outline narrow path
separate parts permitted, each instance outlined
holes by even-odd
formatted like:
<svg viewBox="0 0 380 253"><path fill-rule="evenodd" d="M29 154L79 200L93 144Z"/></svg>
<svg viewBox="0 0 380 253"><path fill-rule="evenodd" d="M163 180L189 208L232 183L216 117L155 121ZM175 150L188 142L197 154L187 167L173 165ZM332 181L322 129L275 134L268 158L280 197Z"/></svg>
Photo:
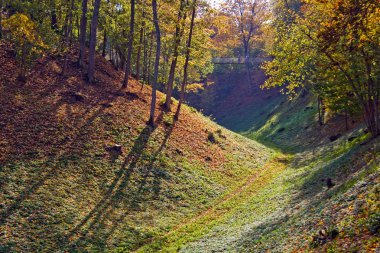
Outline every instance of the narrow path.
<svg viewBox="0 0 380 253"><path fill-rule="evenodd" d="M269 175L268 170L272 170L275 165L277 169L281 169L286 167L287 161L283 155L276 155L267 161L264 165L260 167L257 172L253 174L241 185L217 201L210 207L202 211L198 214L185 222L179 224L175 226L169 231L162 235L158 237L150 239L144 244L132 252L138 252L148 245L152 243L156 240L162 239L169 236L185 227L197 222L208 215L213 213L213 212L217 213L216 210L222 205L235 198L239 200L239 196L246 190L250 188L256 182L259 177ZM243 200L244 196L241 197ZM262 174L265 173L265 175Z"/></svg>

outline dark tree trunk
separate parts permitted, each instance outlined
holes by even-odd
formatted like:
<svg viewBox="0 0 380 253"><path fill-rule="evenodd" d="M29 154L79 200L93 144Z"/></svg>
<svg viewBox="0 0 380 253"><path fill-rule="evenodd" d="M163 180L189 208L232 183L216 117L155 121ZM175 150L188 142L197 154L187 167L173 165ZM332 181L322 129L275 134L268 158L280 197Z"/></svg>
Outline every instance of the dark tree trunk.
<svg viewBox="0 0 380 253"><path fill-rule="evenodd" d="M138 49L136 63L136 79L139 80L140 80L140 64L141 52L144 40L144 33L145 25L145 21L143 21L140 30L140 35ZM142 18L144 19L145 14L143 11Z"/></svg>
<svg viewBox="0 0 380 253"><path fill-rule="evenodd" d="M143 52L144 50L143 57L143 82L142 86L144 86L144 84L146 81L146 76L148 65L148 40L147 35L145 30L144 33L144 47Z"/></svg>
<svg viewBox="0 0 380 253"><path fill-rule="evenodd" d="M174 120L178 120L182 103L184 102L185 95L187 82L187 72L188 64L190 56L191 43L193 30L194 24L195 15L196 9L196 0L193 0L192 16L191 19L189 35L187 43L186 55L184 67L184 73L183 80L181 88L180 98L176 112L174 118Z"/></svg>
<svg viewBox="0 0 380 253"><path fill-rule="evenodd" d="M154 120L156 101L156 93L157 85L158 71L160 55L161 43L161 38L157 12L157 4L156 0L152 0L153 20L155 28L156 36L156 52L154 69L154 73L152 89L152 98L150 110L150 115L148 123L149 125L154 126Z"/></svg>
<svg viewBox="0 0 380 253"><path fill-rule="evenodd" d="M325 106L323 100L319 95L318 97L318 117L319 123L321 126L324 125L324 120L325 110Z"/></svg>
<svg viewBox="0 0 380 253"><path fill-rule="evenodd" d="M125 71L125 75L122 87L125 88L129 87L128 86L129 75L131 74L131 60L133 48L134 29L135 15L135 0L130 0L131 2L131 13L130 26L129 35L128 50L127 54Z"/></svg>
<svg viewBox="0 0 380 253"><path fill-rule="evenodd" d="M0 0L0 40L2 37L2 18L3 4L3 0Z"/></svg>
<svg viewBox="0 0 380 253"><path fill-rule="evenodd" d="M73 18L74 0L71 0L70 8L68 13L67 16L67 24L65 34L65 40L64 45L66 52L64 62L64 64L61 75L65 75L67 70L68 60L70 49L70 38L72 34Z"/></svg>
<svg viewBox="0 0 380 253"><path fill-rule="evenodd" d="M150 84L151 84L151 61L153 50L153 43L154 35L155 34L151 33L150 45L149 50L148 60L147 73L147 83Z"/></svg>
<svg viewBox="0 0 380 253"><path fill-rule="evenodd" d="M102 57L105 57L106 55L107 37L106 29L105 31L104 29L103 40L102 55Z"/></svg>
<svg viewBox="0 0 380 253"><path fill-rule="evenodd" d="M52 29L56 32L60 31L59 30L58 28L58 24L56 10L55 0L51 0L51 29Z"/></svg>
<svg viewBox="0 0 380 253"><path fill-rule="evenodd" d="M175 34L173 48L173 56L171 64L170 69L167 86L166 96L165 107L166 111L170 111L171 109L171 102L175 72L178 56L179 52L178 48L180 43L182 34L181 27L181 23L182 17L186 17L185 16L183 12L185 7L185 0L181 0L179 9L175 31Z"/></svg>
<svg viewBox="0 0 380 253"><path fill-rule="evenodd" d="M87 0L82 0L82 11L80 25L80 47L79 60L79 64L82 68L84 65L84 59L86 43L86 35L87 19L86 14L87 16Z"/></svg>
<svg viewBox="0 0 380 253"><path fill-rule="evenodd" d="M95 60L96 42L97 32L98 20L100 4L101 0L95 0L94 4L94 8L92 20L91 24L90 43L89 54L88 75L88 80L90 83L94 82L95 68Z"/></svg>

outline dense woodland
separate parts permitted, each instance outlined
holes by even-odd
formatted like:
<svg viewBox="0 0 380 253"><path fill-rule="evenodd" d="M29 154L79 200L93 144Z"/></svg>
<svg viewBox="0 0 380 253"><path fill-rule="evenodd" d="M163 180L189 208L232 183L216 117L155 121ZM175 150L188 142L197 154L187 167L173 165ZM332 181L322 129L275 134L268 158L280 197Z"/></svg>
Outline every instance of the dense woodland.
<svg viewBox="0 0 380 253"><path fill-rule="evenodd" d="M320 106L320 124L324 124L324 115L327 110L348 115L362 114L369 131L375 136L380 135L379 103L380 83L380 50L379 39L380 27L379 2L370 0L356 1L335 0L326 2L317 0L303 1L282 0L270 1L259 0L253 1L229 0L221 3L219 8L213 8L205 1L126 1L102 0L64 1L57 0L41 1L2 1L1 36L14 43L21 68L20 79L26 78L28 69L35 59L46 53L65 54L73 48L79 51L78 65L87 70L87 80L91 83L96 82L94 54L98 53L110 60L115 67L126 72L121 88L128 90L128 77L132 75L143 83L153 85L152 105L156 104L155 97L156 89L160 87L166 94L165 109L171 111L173 89L178 91L180 103L177 110L177 116L187 90L201 88L213 70L212 57L244 57L250 84L250 59L257 57L273 57L272 61L267 62L263 66L269 78L262 87L282 86L285 93L294 94L305 89L315 94ZM154 114L149 121L153 122Z"/></svg>

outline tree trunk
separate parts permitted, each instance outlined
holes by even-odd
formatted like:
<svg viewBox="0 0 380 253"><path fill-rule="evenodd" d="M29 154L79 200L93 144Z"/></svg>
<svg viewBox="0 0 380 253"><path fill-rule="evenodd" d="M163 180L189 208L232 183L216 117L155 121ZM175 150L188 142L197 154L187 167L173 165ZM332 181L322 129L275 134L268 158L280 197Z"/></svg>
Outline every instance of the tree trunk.
<svg viewBox="0 0 380 253"><path fill-rule="evenodd" d="M0 0L0 40L2 37L2 18L3 4L3 0Z"/></svg>
<svg viewBox="0 0 380 253"><path fill-rule="evenodd" d="M165 107L166 111L170 111L171 109L171 100L173 88L173 84L174 80L176 66L179 52L178 48L181 40L182 33L181 28L181 24L182 16L186 17L183 13L183 12L185 5L185 0L181 0L180 2L180 6L177 18L173 48L173 56L171 64L170 69L167 86L166 96Z"/></svg>
<svg viewBox="0 0 380 253"><path fill-rule="evenodd" d="M102 55L102 57L105 57L106 55L107 37L106 29L105 31L104 29L103 40Z"/></svg>
<svg viewBox="0 0 380 253"><path fill-rule="evenodd" d="M149 50L148 60L147 73L147 83L150 84L151 84L150 77L151 79L151 61L153 49L153 41L154 37L152 36L155 34L151 33L150 45Z"/></svg>
<svg viewBox="0 0 380 253"><path fill-rule="evenodd" d="M56 10L55 0L51 0L51 29L52 29L56 32L58 32L58 24Z"/></svg>
<svg viewBox="0 0 380 253"><path fill-rule="evenodd" d="M94 8L92 20L91 25L90 42L89 55L88 76L88 80L90 83L94 82L95 68L95 60L96 42L97 32L98 20L100 4L101 0L95 0L94 4Z"/></svg>
<svg viewBox="0 0 380 253"><path fill-rule="evenodd" d="M141 52L144 39L144 33L145 25L145 21L142 21L142 25L140 29L140 35L138 49L136 63L136 79L139 80L140 78L140 64ZM145 13L143 11L142 15L143 20L144 19Z"/></svg>
<svg viewBox="0 0 380 253"><path fill-rule="evenodd" d="M147 68L148 62L147 64L148 56L148 44L147 46L148 41L146 31L144 31L144 36L143 53L143 80L142 84L143 86L146 81L147 69Z"/></svg>
<svg viewBox="0 0 380 253"><path fill-rule="evenodd" d="M187 71L190 54L191 44L193 30L194 24L195 15L196 9L196 0L193 0L192 16L191 19L189 35L187 43L186 57L185 60L184 69L184 73L183 80L181 88L180 98L176 112L174 118L174 120L178 120L181 107L181 106L184 101L185 94L187 82Z"/></svg>
<svg viewBox="0 0 380 253"><path fill-rule="evenodd" d="M125 71L125 75L122 87L126 89L128 86L129 74L130 76L131 70L131 60L133 48L134 29L135 13L135 0L130 0L131 2L131 13L130 26L129 35L128 50L127 54Z"/></svg>
<svg viewBox="0 0 380 253"><path fill-rule="evenodd" d="M80 47L79 60L79 64L82 68L84 65L84 59L86 43L86 36L87 18L87 0L82 0L82 12L80 24Z"/></svg>
<svg viewBox="0 0 380 253"><path fill-rule="evenodd" d="M148 123L150 125L154 128L154 118L156 102L156 93L157 85L158 71L160 55L161 43L160 29L159 27L157 11L157 4L156 0L152 0L153 20L155 28L156 36L156 52L154 70L154 75L152 89L152 98L150 110L150 117Z"/></svg>
<svg viewBox="0 0 380 253"><path fill-rule="evenodd" d="M64 47L66 52L65 53L64 65L62 71L61 75L65 75L67 70L68 60L70 49L70 36L72 35L73 17L72 17L74 6L74 0L71 0L70 8L68 13L67 16L67 24L65 34L66 37L65 38Z"/></svg>

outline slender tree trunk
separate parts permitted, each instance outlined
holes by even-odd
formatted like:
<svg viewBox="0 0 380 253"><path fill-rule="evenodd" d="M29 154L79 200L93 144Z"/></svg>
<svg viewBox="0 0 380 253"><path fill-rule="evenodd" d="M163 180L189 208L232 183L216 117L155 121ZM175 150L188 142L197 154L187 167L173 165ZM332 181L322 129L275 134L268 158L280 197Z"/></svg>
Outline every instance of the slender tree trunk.
<svg viewBox="0 0 380 253"><path fill-rule="evenodd" d="M104 29L103 40L102 55L102 57L105 57L106 55L107 37L106 29L105 31Z"/></svg>
<svg viewBox="0 0 380 253"><path fill-rule="evenodd" d="M51 4L50 2L51 8L51 29L52 29L56 32L58 32L58 24L56 10L55 0L51 0Z"/></svg>
<svg viewBox="0 0 380 253"><path fill-rule="evenodd" d="M152 98L150 110L150 117L148 123L150 125L154 127L154 120L156 101L156 93L157 85L158 71L160 55L161 45L161 38L157 12L157 4L156 0L152 0L153 20L155 28L156 34L156 52L154 70L154 75L152 89Z"/></svg>
<svg viewBox="0 0 380 253"><path fill-rule="evenodd" d="M74 7L74 0L71 0L70 8L68 13L67 16L67 21L68 21L65 33L65 40L64 45L66 52L64 62L64 64L61 75L65 75L67 70L68 60L70 49L70 36L72 35L73 17L72 18L73 12L72 14Z"/></svg>
<svg viewBox="0 0 380 253"><path fill-rule="evenodd" d="M150 84L151 84L151 61L153 49L153 43L154 35L152 31L151 35L149 51L148 59L147 74L147 83Z"/></svg>
<svg viewBox="0 0 380 253"><path fill-rule="evenodd" d="M147 47L147 36L146 31L144 31L144 35L143 50L143 80L142 84L143 86L146 81L147 64L147 54L148 56Z"/></svg>
<svg viewBox="0 0 380 253"><path fill-rule="evenodd" d="M178 48L181 40L182 33L181 29L181 25L182 17L184 16L183 11L185 7L185 0L181 0L180 2L180 6L177 18L173 48L173 56L171 64L170 69L167 86L166 96L165 107L166 111L170 111L171 109L171 102L175 72L178 56L179 52Z"/></svg>
<svg viewBox="0 0 380 253"><path fill-rule="evenodd" d="M130 0L131 2L131 14L130 25L129 36L128 49L126 61L125 75L123 83L122 88L127 88L128 86L129 75L131 74L131 60L133 48L134 31L135 13L135 0Z"/></svg>
<svg viewBox="0 0 380 253"><path fill-rule="evenodd" d="M142 25L140 29L140 35L138 49L136 63L136 79L139 80L140 80L140 64L141 52L143 44L144 37L145 21L142 21ZM145 14L143 10L142 17L144 19Z"/></svg>
<svg viewBox="0 0 380 253"><path fill-rule="evenodd" d="M184 73L183 80L181 88L180 98L176 112L174 118L174 120L178 120L180 112L181 106L184 101L185 94L187 82L187 72L188 64L190 56L191 43L193 31L194 23L196 8L196 1L198 0L193 0L192 16L191 19L189 35L187 43L186 55L184 67Z"/></svg>
<svg viewBox="0 0 380 253"><path fill-rule="evenodd" d="M90 83L94 82L95 68L95 60L96 42L97 32L98 20L100 4L101 0L95 0L94 4L94 8L92 20L91 25L90 42L89 55L88 76L88 80Z"/></svg>
<svg viewBox="0 0 380 253"><path fill-rule="evenodd" d="M0 0L0 40L2 37L2 19L3 5L3 0Z"/></svg>
<svg viewBox="0 0 380 253"><path fill-rule="evenodd" d="M82 11L80 25L80 45L79 60L79 64L82 68L84 65L84 59L86 43L86 36L87 18L87 0L82 0Z"/></svg>

